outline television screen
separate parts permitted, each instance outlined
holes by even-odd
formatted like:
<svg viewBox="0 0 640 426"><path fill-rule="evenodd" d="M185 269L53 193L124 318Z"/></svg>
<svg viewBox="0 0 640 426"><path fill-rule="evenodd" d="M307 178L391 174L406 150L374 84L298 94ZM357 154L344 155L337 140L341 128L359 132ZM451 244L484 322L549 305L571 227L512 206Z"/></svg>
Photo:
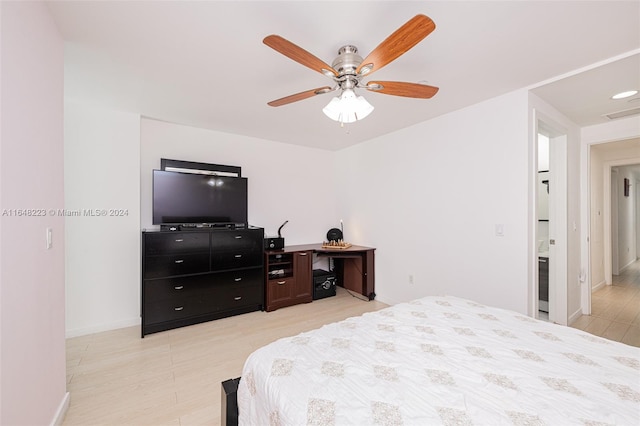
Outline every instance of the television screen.
<svg viewBox="0 0 640 426"><path fill-rule="evenodd" d="M189 224L198 223L221 224L247 224L247 178L184 173L153 170L153 224Z"/></svg>

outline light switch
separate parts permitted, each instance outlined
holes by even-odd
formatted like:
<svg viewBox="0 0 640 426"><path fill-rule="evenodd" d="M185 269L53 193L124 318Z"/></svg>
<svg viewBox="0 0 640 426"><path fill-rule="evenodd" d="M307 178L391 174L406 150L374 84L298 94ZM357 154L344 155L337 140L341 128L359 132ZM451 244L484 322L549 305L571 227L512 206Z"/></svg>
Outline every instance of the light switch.
<svg viewBox="0 0 640 426"><path fill-rule="evenodd" d="M496 224L495 227L495 235L498 236L504 236L504 225L502 224Z"/></svg>

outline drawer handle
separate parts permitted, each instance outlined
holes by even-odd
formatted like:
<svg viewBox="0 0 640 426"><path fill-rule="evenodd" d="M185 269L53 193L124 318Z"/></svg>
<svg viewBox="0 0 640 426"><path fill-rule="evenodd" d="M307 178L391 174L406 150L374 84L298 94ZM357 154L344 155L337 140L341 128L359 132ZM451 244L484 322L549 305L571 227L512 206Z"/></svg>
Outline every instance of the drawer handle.
<svg viewBox="0 0 640 426"><path fill-rule="evenodd" d="M237 301L241 300L243 298L240 296L236 297L235 296L234 300Z"/></svg>
<svg viewBox="0 0 640 426"><path fill-rule="evenodd" d="M242 254L237 254L233 257L237 258L241 258L242 256Z"/></svg>
<svg viewBox="0 0 640 426"><path fill-rule="evenodd" d="M175 286L174 289L177 290L182 290L183 288L183 286Z"/></svg>
<svg viewBox="0 0 640 426"><path fill-rule="evenodd" d="M184 262L184 260L175 260L176 265L177 264L180 264Z"/></svg>
<svg viewBox="0 0 640 426"><path fill-rule="evenodd" d="M285 281L278 281L277 284L279 285L283 285L287 282Z"/></svg>
<svg viewBox="0 0 640 426"><path fill-rule="evenodd" d="M239 282L243 279L241 278L235 278L234 280L235 282Z"/></svg>
<svg viewBox="0 0 640 426"><path fill-rule="evenodd" d="M236 237L235 235L235 239L242 239L242 236L241 235L237 235Z"/></svg>
<svg viewBox="0 0 640 426"><path fill-rule="evenodd" d="M308 253L305 252L304 252L297 253L301 256L307 256Z"/></svg>
<svg viewBox="0 0 640 426"><path fill-rule="evenodd" d="M182 306L178 307L175 307L174 310L176 311L180 311L184 309L184 307Z"/></svg>
<svg viewBox="0 0 640 426"><path fill-rule="evenodd" d="M175 239L175 242L182 242L185 240L183 239Z"/></svg>

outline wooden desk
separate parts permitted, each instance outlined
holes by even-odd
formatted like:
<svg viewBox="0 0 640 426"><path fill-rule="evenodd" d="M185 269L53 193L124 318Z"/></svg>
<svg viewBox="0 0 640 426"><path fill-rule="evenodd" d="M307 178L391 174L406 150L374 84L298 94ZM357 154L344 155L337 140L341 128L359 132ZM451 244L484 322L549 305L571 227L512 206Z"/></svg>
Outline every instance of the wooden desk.
<svg viewBox="0 0 640 426"><path fill-rule="evenodd" d="M282 251L286 252L297 251L311 251L320 257L328 257L333 259L336 276L337 285L360 294L372 301L375 297L375 248L353 245L346 249L324 249L321 244L308 244L306 245L300 245L286 246Z"/></svg>

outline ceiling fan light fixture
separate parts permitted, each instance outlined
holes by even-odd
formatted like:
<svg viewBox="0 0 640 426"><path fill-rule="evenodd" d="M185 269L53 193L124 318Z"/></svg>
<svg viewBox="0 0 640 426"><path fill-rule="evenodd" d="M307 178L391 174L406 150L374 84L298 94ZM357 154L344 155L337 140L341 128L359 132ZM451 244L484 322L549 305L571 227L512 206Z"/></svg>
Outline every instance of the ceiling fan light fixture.
<svg viewBox="0 0 640 426"><path fill-rule="evenodd" d="M334 97L323 109L324 114L331 119L343 123L351 123L365 118L375 109L363 96L359 96L351 89L345 89L340 97Z"/></svg>

